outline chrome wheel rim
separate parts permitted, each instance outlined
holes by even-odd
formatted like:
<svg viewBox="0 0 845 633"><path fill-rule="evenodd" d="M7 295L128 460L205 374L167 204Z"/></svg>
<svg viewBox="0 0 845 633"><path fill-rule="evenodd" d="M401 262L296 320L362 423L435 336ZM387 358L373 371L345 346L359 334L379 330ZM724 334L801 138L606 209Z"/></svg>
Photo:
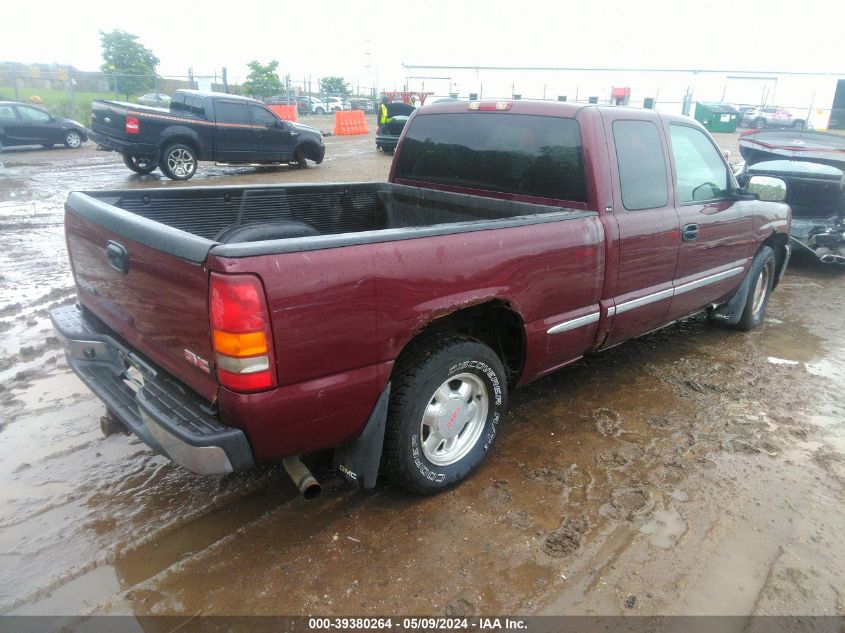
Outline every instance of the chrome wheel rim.
<svg viewBox="0 0 845 633"><path fill-rule="evenodd" d="M189 176L193 171L195 163L192 155L187 150L179 148L170 152L167 157L167 164L170 171L178 177L182 177Z"/></svg>
<svg viewBox="0 0 845 633"><path fill-rule="evenodd" d="M759 275L755 284L752 307L752 313L756 316L761 310L767 294L771 272L771 265L768 261L764 266Z"/></svg>
<svg viewBox="0 0 845 633"><path fill-rule="evenodd" d="M68 133L66 137L67 143L71 148L78 148L81 144L81 137L77 132Z"/></svg>
<svg viewBox="0 0 845 633"><path fill-rule="evenodd" d="M466 456L476 444L484 429L489 409L488 391L483 381L477 376L467 373L462 373L451 377L442 383L432 395L424 412L420 426L421 445L424 456L434 465L446 466L456 463Z"/></svg>

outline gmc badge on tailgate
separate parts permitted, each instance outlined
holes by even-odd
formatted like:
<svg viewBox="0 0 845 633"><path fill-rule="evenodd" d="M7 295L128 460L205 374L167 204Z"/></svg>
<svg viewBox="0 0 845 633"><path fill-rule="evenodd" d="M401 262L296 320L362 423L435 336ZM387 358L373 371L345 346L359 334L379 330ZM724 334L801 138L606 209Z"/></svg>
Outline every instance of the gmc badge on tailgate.
<svg viewBox="0 0 845 633"><path fill-rule="evenodd" d="M186 348L184 351L184 358L191 364L199 368L205 372L210 374L210 367L209 362L196 354L190 350Z"/></svg>

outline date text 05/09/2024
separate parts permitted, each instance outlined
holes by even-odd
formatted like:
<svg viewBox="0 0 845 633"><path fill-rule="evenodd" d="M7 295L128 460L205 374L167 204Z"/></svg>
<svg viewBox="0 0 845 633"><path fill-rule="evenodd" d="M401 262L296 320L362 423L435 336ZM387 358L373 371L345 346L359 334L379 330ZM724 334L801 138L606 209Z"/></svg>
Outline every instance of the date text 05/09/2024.
<svg viewBox="0 0 845 633"><path fill-rule="evenodd" d="M417 630L527 630L527 624L524 620L507 618L430 618L423 617L398 619L392 618L308 618L308 630L317 631L346 630L390 630L394 629L410 631Z"/></svg>

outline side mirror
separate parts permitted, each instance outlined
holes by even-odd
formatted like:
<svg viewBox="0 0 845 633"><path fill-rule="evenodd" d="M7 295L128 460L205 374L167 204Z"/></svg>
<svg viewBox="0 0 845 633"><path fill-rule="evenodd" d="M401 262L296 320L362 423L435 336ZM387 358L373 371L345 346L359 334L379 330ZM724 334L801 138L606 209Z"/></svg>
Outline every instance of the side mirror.
<svg viewBox="0 0 845 633"><path fill-rule="evenodd" d="M765 201L782 202L786 199L786 185L785 181L779 178L768 176L754 175L751 176L745 189L748 193L756 195L758 199Z"/></svg>

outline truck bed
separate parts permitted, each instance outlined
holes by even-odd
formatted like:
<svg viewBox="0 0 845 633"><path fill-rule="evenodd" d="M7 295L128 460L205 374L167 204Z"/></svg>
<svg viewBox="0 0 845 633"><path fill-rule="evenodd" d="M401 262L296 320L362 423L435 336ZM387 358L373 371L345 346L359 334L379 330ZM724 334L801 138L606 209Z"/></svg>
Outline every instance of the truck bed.
<svg viewBox="0 0 845 633"><path fill-rule="evenodd" d="M587 211L453 193L386 183L355 183L338 185L302 185L261 187L220 187L147 189L74 193L67 204L77 212L97 211L98 223L107 222L110 229L123 234L130 226L129 216L118 209L201 239L192 241L198 248L185 250L184 234L180 249L182 258L198 262L204 260L203 252L218 244L227 245L220 254L226 256L309 250L363 243L415 238L430 235L545 222L596 214ZM160 246L164 231L155 231L156 224L144 223L125 235L149 246ZM287 238L283 227L302 225L302 230ZM250 231L232 231L239 227L251 227Z"/></svg>

